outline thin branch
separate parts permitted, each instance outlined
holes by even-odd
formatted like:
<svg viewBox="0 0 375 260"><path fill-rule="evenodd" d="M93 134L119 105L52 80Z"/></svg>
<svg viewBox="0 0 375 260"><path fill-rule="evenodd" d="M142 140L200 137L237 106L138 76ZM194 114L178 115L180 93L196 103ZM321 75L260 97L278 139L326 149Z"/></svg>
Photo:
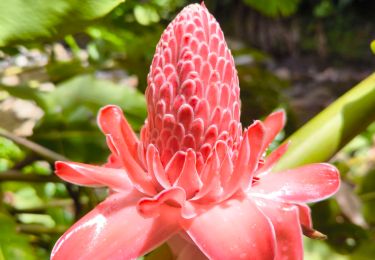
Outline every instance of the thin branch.
<svg viewBox="0 0 375 260"><path fill-rule="evenodd" d="M31 182L43 183L48 182L62 182L64 181L60 179L54 175L46 175L28 174L24 174L21 172L14 170L7 170L9 171L1 172L0 175L0 182L9 181Z"/></svg>
<svg viewBox="0 0 375 260"><path fill-rule="evenodd" d="M36 161L37 160L41 157L34 153L32 153L28 155L21 161L16 163L12 168L12 169L16 170L20 170L24 167Z"/></svg>
<svg viewBox="0 0 375 260"><path fill-rule="evenodd" d="M69 183L65 183L65 186L69 195L72 199L74 203L74 210L75 220L77 220L81 217L83 207L82 206L80 199L80 187L78 186L73 185Z"/></svg>
<svg viewBox="0 0 375 260"><path fill-rule="evenodd" d="M27 139L17 136L2 128L0 128L0 136L7 138L22 146L27 148L51 162L58 161L67 161L68 159L61 155L42 146Z"/></svg>

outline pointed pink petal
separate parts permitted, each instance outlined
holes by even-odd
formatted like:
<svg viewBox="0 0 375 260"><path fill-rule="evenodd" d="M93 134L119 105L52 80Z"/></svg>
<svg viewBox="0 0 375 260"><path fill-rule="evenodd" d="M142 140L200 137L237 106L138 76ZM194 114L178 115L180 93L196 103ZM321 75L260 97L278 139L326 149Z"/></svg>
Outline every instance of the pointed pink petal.
<svg viewBox="0 0 375 260"><path fill-rule="evenodd" d="M106 186L116 191L130 191L134 189L130 181L125 174L124 170L120 169L109 168L80 163L69 162L65 162L57 161L55 164L55 173L62 179L69 182L79 185L95 187Z"/></svg>
<svg viewBox="0 0 375 260"><path fill-rule="evenodd" d="M266 149L271 143L277 135L283 128L285 124L286 120L285 110L279 110L275 112L274 112L267 117L264 121L264 123L266 130L266 135L263 148Z"/></svg>
<svg viewBox="0 0 375 260"><path fill-rule="evenodd" d="M183 168L184 162L186 157L186 153L182 151L179 151L175 153L168 163L165 168L166 175L170 183L174 183L180 175L181 172Z"/></svg>
<svg viewBox="0 0 375 260"><path fill-rule="evenodd" d="M289 144L289 142L285 143L280 146L270 154L267 157L263 166L259 168L255 174L256 176L260 174L262 175L265 174L269 173L272 169L273 167L278 161L286 152L288 148Z"/></svg>
<svg viewBox="0 0 375 260"><path fill-rule="evenodd" d="M202 183L198 174L196 167L196 156L195 152L191 149L188 149L186 155L184 165L180 175L176 181L175 186L180 187L185 190L186 194L186 197L189 199L195 195L200 189L202 185Z"/></svg>
<svg viewBox="0 0 375 260"><path fill-rule="evenodd" d="M252 200L246 198L242 200L234 199L226 201L209 209L186 224L185 229L195 243L208 258L215 259L265 259L274 259L275 253L275 236L273 228L270 222L257 207Z"/></svg>
<svg viewBox="0 0 375 260"><path fill-rule="evenodd" d="M150 144L147 149L146 157L147 157L148 172L149 172L151 176L153 176L156 180L163 188L167 189L171 187L171 185L168 179L167 178L164 168L160 160L160 157L156 147L154 145Z"/></svg>
<svg viewBox="0 0 375 260"><path fill-rule="evenodd" d="M181 208L186 200L186 195L184 190L178 187L176 187L166 190L164 190L152 198L147 198L147 197L142 199L138 202L137 206L139 213L146 217L154 217L159 215L162 208L161 206L166 203L172 205L176 208Z"/></svg>
<svg viewBox="0 0 375 260"><path fill-rule="evenodd" d="M243 135L243 139L240 146L238 155L234 165L234 169L231 178L226 182L228 183L223 183L224 195L225 196L221 199L224 200L230 197L231 196L237 191L241 184L242 180L245 180L244 176L247 172L249 162L250 154L250 148L248 135L249 133L249 129L254 126L252 125Z"/></svg>
<svg viewBox="0 0 375 260"><path fill-rule="evenodd" d="M123 114L122 110L118 107L113 105L109 105L102 108L99 112L97 121L103 133L107 134L111 134L115 138L122 138L131 151L134 156L136 153L136 146L138 142L138 138L127 121Z"/></svg>
<svg viewBox="0 0 375 260"><path fill-rule="evenodd" d="M151 198L144 198L139 201L137 205L138 210L143 216L148 217L154 217L159 215L164 208L165 205L181 210L181 214L183 218L189 219L196 216L196 210L193 204L186 200L186 195L185 190L179 187L174 187L163 191Z"/></svg>
<svg viewBox="0 0 375 260"><path fill-rule="evenodd" d="M275 199L280 199L288 202L301 203L315 202L326 198L334 194L339 189L340 182L338 170L334 166L324 163L317 163L304 166L298 168L277 173L271 173L260 178L259 182L249 191L255 195L258 194L262 194Z"/></svg>
<svg viewBox="0 0 375 260"><path fill-rule="evenodd" d="M308 205L304 204L294 204L298 207L299 213L300 224L311 229L313 226L311 216L311 211Z"/></svg>
<svg viewBox="0 0 375 260"><path fill-rule="evenodd" d="M263 152L262 147L264 142L265 134L266 134L264 126L260 121L259 124L255 124L251 127L249 128L248 135L249 142L250 148L250 156L248 164L247 174L245 175L245 179L243 185L241 185L245 188L252 183L252 178Z"/></svg>
<svg viewBox="0 0 375 260"><path fill-rule="evenodd" d="M244 139L241 145L239 152L238 158L235 165L233 175L230 181L224 187L225 196L224 196L223 200L228 198L234 194L238 190L239 186L246 190L251 183L254 171L257 166L262 153L262 146L264 139L265 130L263 124L259 121L255 121L244 135Z"/></svg>
<svg viewBox="0 0 375 260"><path fill-rule="evenodd" d="M302 232L301 227L299 221L298 210L296 206L289 205L287 204L264 199L256 199L256 203L259 208L269 218L273 225L276 234L277 246L277 250L276 259L281 259L285 260L290 259L303 259L303 253Z"/></svg>
<svg viewBox="0 0 375 260"><path fill-rule="evenodd" d="M106 162L103 166L110 168L115 168L119 169L122 168L122 163L120 159L114 154L110 154L107 159L107 164Z"/></svg>
<svg viewBox="0 0 375 260"><path fill-rule="evenodd" d="M208 158L203 168L201 173L202 187L192 200L194 201L201 202L216 201L218 197L221 193L221 183L220 166L221 164L219 156L220 152L227 150L227 145L222 141L218 141L215 145L212 152ZM231 172L226 174L232 174Z"/></svg>
<svg viewBox="0 0 375 260"><path fill-rule="evenodd" d="M152 198L147 198L147 197L142 199L138 202L137 206L139 213L146 217L155 217L159 215L162 208L161 206L166 203L176 208L181 208L184 203L185 203L186 199L186 195L184 190L178 187L175 187L167 190L164 190Z"/></svg>
<svg viewBox="0 0 375 260"><path fill-rule="evenodd" d="M229 149L226 149L224 157L221 161L220 170L219 177L220 175L220 183L224 183L228 182L230 178L233 173L234 166L233 163L231 156L231 154L229 151Z"/></svg>
<svg viewBox="0 0 375 260"><path fill-rule="evenodd" d="M51 260L82 259L134 259L143 255L149 252L164 242L181 228L178 225L179 212L171 207L165 206L158 218L145 218L138 213L135 206L136 202L136 198L126 197L119 193L109 197L76 223L58 240L53 249L51 255Z"/></svg>
<svg viewBox="0 0 375 260"><path fill-rule="evenodd" d="M129 178L135 186L140 191L149 195L154 195L156 191L153 185L152 180L142 168L138 159L138 139L123 115L122 111L119 107L110 105L101 109L98 116L98 123L106 136L108 144L112 152L121 159L124 168Z"/></svg>

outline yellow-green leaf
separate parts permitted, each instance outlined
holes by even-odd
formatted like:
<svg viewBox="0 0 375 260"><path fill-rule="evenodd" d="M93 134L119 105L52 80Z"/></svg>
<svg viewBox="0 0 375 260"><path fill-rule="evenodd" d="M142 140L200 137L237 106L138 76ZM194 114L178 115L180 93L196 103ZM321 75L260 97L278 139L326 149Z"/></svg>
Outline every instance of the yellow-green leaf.
<svg viewBox="0 0 375 260"><path fill-rule="evenodd" d="M375 72L341 97L302 127L286 140L291 142L288 152L284 155L274 169L276 170L291 168L310 163L326 161L353 138L360 133L371 123L375 120Z"/></svg>

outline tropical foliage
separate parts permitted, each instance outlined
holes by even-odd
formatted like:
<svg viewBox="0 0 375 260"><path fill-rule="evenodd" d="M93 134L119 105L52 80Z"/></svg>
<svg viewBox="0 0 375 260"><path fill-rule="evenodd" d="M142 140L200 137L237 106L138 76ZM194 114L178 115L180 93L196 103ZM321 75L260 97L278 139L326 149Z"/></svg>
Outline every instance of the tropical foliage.
<svg viewBox="0 0 375 260"><path fill-rule="evenodd" d="M0 208L0 259L48 259L53 245L65 230L107 196L107 192L104 188L88 189L63 182L54 175L53 161L66 159L89 163L104 163L109 152L103 137L96 124L96 115L100 107L111 103L119 106L135 130L139 131L146 117L144 93L147 75L156 44L164 28L182 7L194 1L180 0L156 0L140 1L132 0L78 1L68 0L48 1L2 0L0 4ZM267 1L207 1L206 5L217 17L229 39L233 52L239 73L242 102L242 122L247 126L253 119L263 117L277 108L284 108L288 113L288 123L286 129L271 146L271 150L286 139L291 140L291 152L276 166L280 169L312 162L331 161L341 170L342 188L335 198L312 205L314 227L328 236L326 241L305 240L305 255L307 259L371 259L374 253L375 159L375 81L368 68L374 65L374 58L369 50L375 48L368 35L374 35L374 26L371 20L375 7L372 1L332 0L313 1L309 0ZM365 73L353 78L334 86L334 98L341 94L351 86L356 86L303 127L297 130L312 114L302 118L295 100L287 95L296 84L285 64L278 66L280 57L310 57L298 59L297 72L311 56L319 56L325 63L338 68L348 64L355 69L366 67ZM165 259L170 256L166 246L146 257ZM323 84L324 74L313 68L312 76L318 84ZM235 17L244 17L243 31ZM266 42L273 42L286 48L281 50ZM309 78L300 81L308 87ZM251 33L252 37L239 37ZM339 73L339 77L345 77L346 73ZM318 110L323 110L325 106L318 106ZM249 21L258 26L251 27Z"/></svg>

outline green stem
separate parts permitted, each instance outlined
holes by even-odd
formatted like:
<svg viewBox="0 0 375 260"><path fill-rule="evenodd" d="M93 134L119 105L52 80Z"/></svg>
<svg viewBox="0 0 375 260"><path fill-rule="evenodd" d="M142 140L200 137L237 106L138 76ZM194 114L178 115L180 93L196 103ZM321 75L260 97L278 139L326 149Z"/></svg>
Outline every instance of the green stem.
<svg viewBox="0 0 375 260"><path fill-rule="evenodd" d="M311 120L286 140L291 142L288 152L284 155L275 167L275 171L291 168L310 163L327 161L338 151L353 138L364 130L370 124L375 120L375 72L353 88Z"/></svg>

